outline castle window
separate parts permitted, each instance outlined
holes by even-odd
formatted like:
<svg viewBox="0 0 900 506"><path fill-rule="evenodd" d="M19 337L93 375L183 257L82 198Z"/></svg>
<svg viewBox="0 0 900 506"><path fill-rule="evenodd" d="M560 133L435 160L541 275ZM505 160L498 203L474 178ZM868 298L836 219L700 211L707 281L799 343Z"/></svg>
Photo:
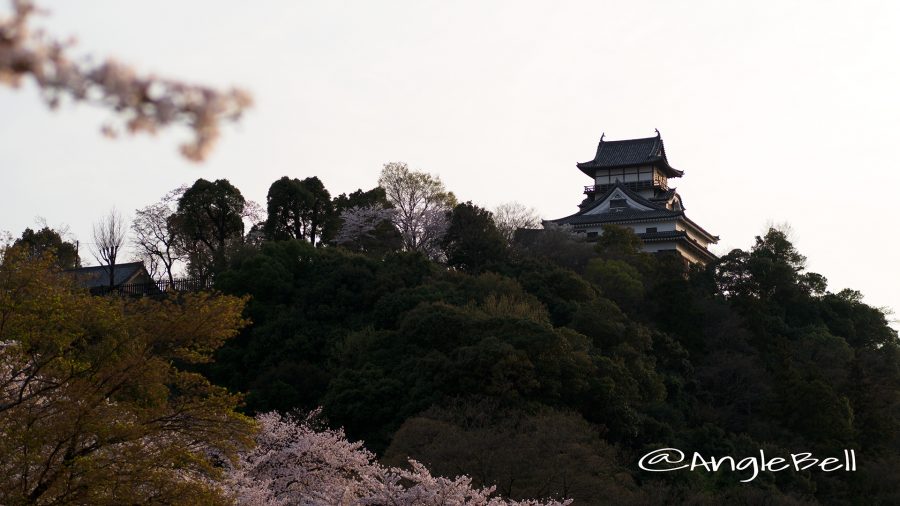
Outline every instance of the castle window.
<svg viewBox="0 0 900 506"><path fill-rule="evenodd" d="M598 232L588 232L587 235L588 238L595 238L598 236Z"/></svg>
<svg viewBox="0 0 900 506"><path fill-rule="evenodd" d="M627 201L624 199L611 199L610 202L610 208L615 208L617 209L624 208L628 207Z"/></svg>
<svg viewBox="0 0 900 506"><path fill-rule="evenodd" d="M657 231L657 227L650 227L646 228L646 233L656 233Z"/></svg>

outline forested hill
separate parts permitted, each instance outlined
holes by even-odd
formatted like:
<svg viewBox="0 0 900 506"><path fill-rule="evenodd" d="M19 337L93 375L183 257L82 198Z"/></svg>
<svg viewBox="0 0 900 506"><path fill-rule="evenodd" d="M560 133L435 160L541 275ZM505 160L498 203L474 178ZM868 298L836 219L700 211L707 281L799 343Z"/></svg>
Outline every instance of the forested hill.
<svg viewBox="0 0 900 506"><path fill-rule="evenodd" d="M421 253L378 248L315 247L303 239L268 240L234 254L217 278L217 287L228 293L251 296L246 314L253 323L220 350L207 372L214 382L245 393L247 412L306 410L322 405L331 426L341 426L391 463L402 463L408 455L428 464L435 473L453 476L465 473L511 497L572 496L577 503L794 504L900 504L900 347L882 312L863 303L858 291L829 292L824 277L804 270L804 258L779 230L771 230L747 250L734 250L706 268L687 269L678 258L640 253L640 240L629 231L609 227L597 243L581 242L563 230L548 230L526 245L506 241L485 212L465 203L454 211L443 245L446 256L438 262ZM764 472L752 482L739 483L750 475L741 471L646 473L636 466L641 455L663 447L714 456L788 455L800 452L842 457L844 449L855 449L859 464L856 472Z"/></svg>
<svg viewBox="0 0 900 506"><path fill-rule="evenodd" d="M212 481L184 480L194 472L209 479L219 462L197 448L216 448L223 454L249 448L250 420L231 411L240 400L207 380L243 395L245 413L300 413L294 417L260 416L266 430L257 436L259 468L245 486L267 488L266 473L285 471L290 484L308 477L339 495L348 482L364 481L375 488L358 497L377 497L411 456L434 474L463 480L439 483L422 468L412 474L421 487L445 487L494 486L503 497L575 499L575 504L900 504L900 346L882 311L866 305L858 291L829 292L824 276L804 270L805 260L782 231L771 229L747 250L734 250L707 266L689 266L677 255L642 253L640 239L627 229L608 226L594 243L564 228L536 229L536 218L521 206L506 205L492 213L470 202L461 203L433 176L388 163L376 188L332 197L319 180L282 178L270 185L264 214L226 180L195 182L138 211L131 227L147 268L173 288L181 272L212 283L221 294L158 293L151 297L92 297L61 271L79 266L78 248L50 229L28 230L0 255L0 372L1 453L10 479L0 481L0 502L35 502L27 497L107 497L109 504L131 503L160 492L196 504L184 491L225 500ZM638 465L648 453L667 448L683 451L686 465L700 459L790 458L803 453L841 463L853 452L853 470L721 468L650 472ZM151 465L166 478L152 487L142 478L121 490L107 484L124 476L150 476L135 465ZM286 446L325 457L300 464L286 451L287 470L266 462ZM338 432L318 431L325 422L378 454L380 468ZM151 458L131 458L149 448L166 451ZM344 457L362 465L355 472L342 467ZM302 416L320 406L324 418ZM290 502L306 494L285 489ZM158 420L187 419L175 426ZM335 444L348 451L328 453Z"/></svg>

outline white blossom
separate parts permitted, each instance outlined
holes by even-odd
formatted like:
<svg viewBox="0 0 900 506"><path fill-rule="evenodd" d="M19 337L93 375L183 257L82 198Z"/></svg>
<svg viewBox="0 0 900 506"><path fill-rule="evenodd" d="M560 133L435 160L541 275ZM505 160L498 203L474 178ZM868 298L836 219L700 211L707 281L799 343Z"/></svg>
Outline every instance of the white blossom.
<svg viewBox="0 0 900 506"><path fill-rule="evenodd" d="M443 253L440 247L440 243L449 225L446 215L457 202L452 192L448 192L439 177L419 171L411 171L405 163L386 163L378 183L385 191L387 199L395 208L393 222L402 235L405 250L419 251L424 253L434 260L440 260Z"/></svg>
<svg viewBox="0 0 900 506"><path fill-rule="evenodd" d="M343 210L340 216L342 225L334 240L336 244L344 245L351 244L358 244L365 240L373 237L373 234L377 226L384 221L391 221L394 215L394 210L385 208L377 205L371 205L367 206L356 206Z"/></svg>

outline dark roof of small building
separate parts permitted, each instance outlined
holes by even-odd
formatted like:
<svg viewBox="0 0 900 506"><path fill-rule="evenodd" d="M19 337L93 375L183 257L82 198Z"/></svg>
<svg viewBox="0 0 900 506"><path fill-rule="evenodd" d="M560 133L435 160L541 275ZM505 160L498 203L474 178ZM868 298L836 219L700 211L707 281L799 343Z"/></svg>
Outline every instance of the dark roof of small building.
<svg viewBox="0 0 900 506"><path fill-rule="evenodd" d="M656 137L610 141L606 141L601 137L594 160L575 164L579 169L589 176L594 177L596 169L622 168L643 165L654 165L661 169L668 177L679 177L683 175L682 171L675 169L669 165L661 137L658 132Z"/></svg>
<svg viewBox="0 0 900 506"><path fill-rule="evenodd" d="M109 286L109 273L108 266L93 266L67 270L66 272L74 275L78 283L87 288L92 288L105 286ZM119 286L133 278L142 271L146 272L143 262L130 262L130 263L115 264L114 275L114 285Z"/></svg>

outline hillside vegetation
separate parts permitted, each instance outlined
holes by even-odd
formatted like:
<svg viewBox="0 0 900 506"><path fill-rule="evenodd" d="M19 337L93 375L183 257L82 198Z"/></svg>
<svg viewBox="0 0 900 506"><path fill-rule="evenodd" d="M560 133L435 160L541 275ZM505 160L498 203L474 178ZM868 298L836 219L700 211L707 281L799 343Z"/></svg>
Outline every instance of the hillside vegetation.
<svg viewBox="0 0 900 506"><path fill-rule="evenodd" d="M412 456L442 475L468 474L512 497L559 496L590 504L598 500L635 503L671 501L703 505L728 502L790 504L806 502L853 503L865 495L872 503L897 504L900 373L897 337L880 310L865 305L857 291L828 292L824 277L803 270L804 259L780 231L771 230L748 250L733 250L715 265L687 270L678 258L640 253L638 239L629 231L610 227L597 243L583 243L563 232L550 231L528 247L497 245L495 257L476 266L447 267L413 251L366 255L295 240L263 242L259 248L236 256L216 284L227 293L251 296L246 315L254 323L220 350L208 376L231 389L247 393L248 412L306 410L322 405L328 420L394 464ZM647 451L669 447L710 456L785 456L800 452L840 457L844 448L855 448L859 456L858 472L765 472L747 485L748 471L643 473L635 463ZM481 250L493 234L489 225L456 245Z"/></svg>
<svg viewBox="0 0 900 506"><path fill-rule="evenodd" d="M829 292L825 277L805 270L805 260L782 231L770 229L747 250L736 249L707 266L687 265L677 254L643 254L640 239L627 229L609 226L595 243L564 228L533 229L540 224L528 210L512 203L492 212L456 198L437 178L398 164L387 164L376 188L332 197L318 178L282 178L271 185L264 212L226 180L199 180L138 211L132 229L141 255L154 276L172 283L179 274L213 281L217 294L171 294L161 300L90 297L57 272L80 264L77 249L51 229L27 230L4 254L0 287L0 444L10 476L0 494L14 504L35 497L84 498L114 504L127 497L140 503L150 491L172 498L189 489L209 503L286 504L352 495L358 501L442 504L449 495L495 501L541 498L585 504L900 504L900 345L882 310L866 305L858 291ZM807 452L820 459L855 451L857 470L705 469L649 472L638 466L643 455L666 447L709 458L781 457ZM157 450L158 483L144 484L130 454ZM127 470L135 481L123 489L108 486L112 468ZM176 430L181 446L165 446L168 430Z"/></svg>

